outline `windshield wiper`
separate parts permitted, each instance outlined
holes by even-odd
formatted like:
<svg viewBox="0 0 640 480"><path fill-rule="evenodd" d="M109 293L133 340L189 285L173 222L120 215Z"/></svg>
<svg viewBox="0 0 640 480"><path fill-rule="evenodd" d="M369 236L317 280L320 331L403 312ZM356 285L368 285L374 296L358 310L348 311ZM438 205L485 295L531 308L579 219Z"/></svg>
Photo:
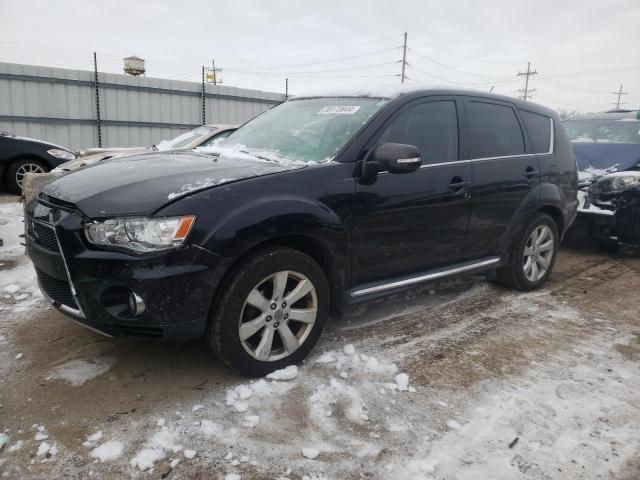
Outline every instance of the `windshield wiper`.
<svg viewBox="0 0 640 480"><path fill-rule="evenodd" d="M246 150L238 150L242 153L244 153L259 159L263 160L277 163L281 163L281 162L273 158L267 157L263 155L252 153Z"/></svg>

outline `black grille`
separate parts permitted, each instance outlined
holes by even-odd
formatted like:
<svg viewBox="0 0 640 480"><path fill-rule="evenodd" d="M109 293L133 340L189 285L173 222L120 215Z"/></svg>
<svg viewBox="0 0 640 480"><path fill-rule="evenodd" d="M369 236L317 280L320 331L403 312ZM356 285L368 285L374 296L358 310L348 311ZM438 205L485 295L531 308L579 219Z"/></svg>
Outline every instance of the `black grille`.
<svg viewBox="0 0 640 480"><path fill-rule="evenodd" d="M57 240L53 228L27 218L26 220L27 224L27 232L33 241L47 249L53 251L59 251Z"/></svg>
<svg viewBox="0 0 640 480"><path fill-rule="evenodd" d="M41 288L51 299L60 304L68 306L75 309L78 309L77 305L73 296L69 282L54 278L36 268L37 277Z"/></svg>
<svg viewBox="0 0 640 480"><path fill-rule="evenodd" d="M119 333L122 335L144 338L159 339L164 337L164 332L162 328L158 327L151 327L135 325L116 324L112 324L111 327L115 329Z"/></svg>

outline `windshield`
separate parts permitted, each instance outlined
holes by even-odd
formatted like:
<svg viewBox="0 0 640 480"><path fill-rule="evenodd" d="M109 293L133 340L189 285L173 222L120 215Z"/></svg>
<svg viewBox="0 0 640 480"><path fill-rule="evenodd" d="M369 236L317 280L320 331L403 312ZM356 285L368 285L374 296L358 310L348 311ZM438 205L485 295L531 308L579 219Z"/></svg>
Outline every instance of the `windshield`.
<svg viewBox="0 0 640 480"><path fill-rule="evenodd" d="M630 118L613 120L601 119L569 120L564 122L564 126L571 141L575 142L590 143L613 143L636 144L640 144L640 121Z"/></svg>
<svg viewBox="0 0 640 480"><path fill-rule="evenodd" d="M156 146L157 150L162 151L184 148L191 144L193 142L199 139L207 136L216 129L215 127L203 126L184 133L170 140L163 140Z"/></svg>
<svg viewBox="0 0 640 480"><path fill-rule="evenodd" d="M241 146L251 153L258 152L266 156L270 153L277 157L308 162L319 162L332 160L338 152L346 143L387 100L377 98L314 98L308 99L290 100L265 112L241 127L223 141L225 145L233 144Z"/></svg>

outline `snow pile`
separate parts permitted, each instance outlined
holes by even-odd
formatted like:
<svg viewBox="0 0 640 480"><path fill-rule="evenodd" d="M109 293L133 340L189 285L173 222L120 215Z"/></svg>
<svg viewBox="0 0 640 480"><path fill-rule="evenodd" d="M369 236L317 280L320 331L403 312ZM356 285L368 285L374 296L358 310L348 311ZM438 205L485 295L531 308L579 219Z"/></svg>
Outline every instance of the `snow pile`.
<svg viewBox="0 0 640 480"><path fill-rule="evenodd" d="M111 357L100 357L93 361L87 361L78 359L70 361L54 369L46 378L48 380L64 380L75 387L79 386L102 375L111 369L115 363L115 359Z"/></svg>
<svg viewBox="0 0 640 480"><path fill-rule="evenodd" d="M133 458L130 462L131 467L144 471L153 468L154 463L165 458L168 452L177 453L184 449L178 442L178 434L165 426L159 431L154 434L146 443L145 448L141 449Z"/></svg>
<svg viewBox="0 0 640 480"><path fill-rule="evenodd" d="M122 455L124 447L123 443L119 441L115 440L105 442L98 447L94 449L90 452L91 457L95 458L103 462L112 461L118 459Z"/></svg>
<svg viewBox="0 0 640 480"><path fill-rule="evenodd" d="M24 246L20 244L23 240L19 237L24 231L22 204L17 203L0 205L0 225L2 226L0 236L5 244L0 247L0 317L6 317L1 312L8 311L14 314L32 313L33 308L45 305L42 295L37 286L35 271L29 259L25 254Z"/></svg>
<svg viewBox="0 0 640 480"><path fill-rule="evenodd" d="M5 434L5 433L0 433L0 452L7 443L8 445L9 439L8 435Z"/></svg>
<svg viewBox="0 0 640 480"><path fill-rule="evenodd" d="M84 443L83 441L83 446L88 447L93 447L98 442L102 439L103 435L102 431L98 431L93 434L86 437L86 441Z"/></svg>
<svg viewBox="0 0 640 480"><path fill-rule="evenodd" d="M283 369L278 370L271 373L267 375L266 379L280 380L284 380L284 381L296 379L298 372L298 368L294 364Z"/></svg>

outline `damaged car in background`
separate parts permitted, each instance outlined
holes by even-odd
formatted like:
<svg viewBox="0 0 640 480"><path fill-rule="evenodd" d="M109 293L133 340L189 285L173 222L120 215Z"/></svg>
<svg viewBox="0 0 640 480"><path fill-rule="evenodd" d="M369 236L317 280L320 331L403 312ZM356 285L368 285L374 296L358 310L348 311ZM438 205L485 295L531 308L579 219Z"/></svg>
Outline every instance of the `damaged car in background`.
<svg viewBox="0 0 640 480"><path fill-rule="evenodd" d="M187 150L203 146L210 146L226 137L237 129L238 125L216 124L208 124L196 128L183 133L172 139L168 140L163 140L156 145L143 147L109 148L93 148L83 149L76 152L77 158L61 165L54 170L55 173L71 171L86 166L111 158L137 154L161 151L180 150Z"/></svg>
<svg viewBox="0 0 640 480"><path fill-rule="evenodd" d="M607 249L615 250L619 247L640 247L640 164L640 115L638 111L626 111L582 116L563 122L571 142L579 169L580 205L577 217L587 224L587 229L599 245Z"/></svg>

